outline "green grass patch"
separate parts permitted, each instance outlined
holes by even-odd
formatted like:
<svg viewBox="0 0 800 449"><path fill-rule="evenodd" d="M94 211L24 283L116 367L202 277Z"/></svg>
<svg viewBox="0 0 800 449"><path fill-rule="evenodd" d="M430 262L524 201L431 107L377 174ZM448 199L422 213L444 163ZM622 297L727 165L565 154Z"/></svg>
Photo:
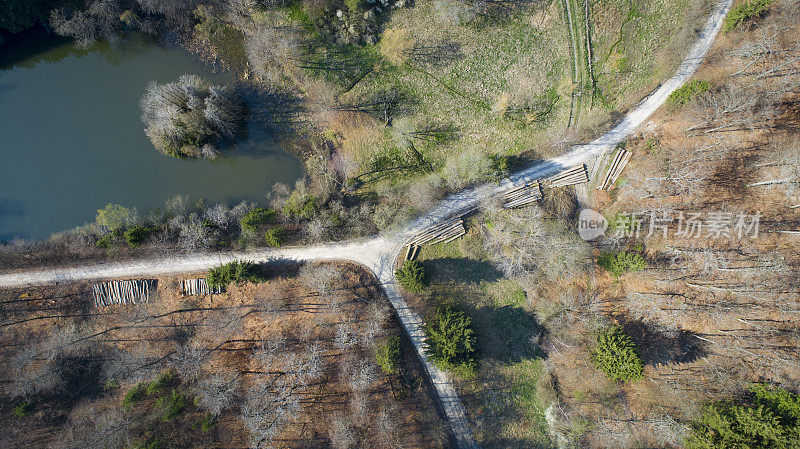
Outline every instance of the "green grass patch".
<svg viewBox="0 0 800 449"><path fill-rule="evenodd" d="M667 100L668 104L674 107L680 107L701 95L709 91L712 85L708 81L698 80L693 80L688 82L681 87L670 94Z"/></svg>
<svg viewBox="0 0 800 449"><path fill-rule="evenodd" d="M723 31L730 31L738 28L748 21L765 15L773 2L773 0L744 0L735 5L730 11L725 20Z"/></svg>

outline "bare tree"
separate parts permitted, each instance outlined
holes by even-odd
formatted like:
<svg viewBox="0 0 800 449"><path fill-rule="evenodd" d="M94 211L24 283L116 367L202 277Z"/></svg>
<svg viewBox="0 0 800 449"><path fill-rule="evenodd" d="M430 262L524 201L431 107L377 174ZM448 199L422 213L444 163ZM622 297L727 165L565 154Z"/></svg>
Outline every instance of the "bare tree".
<svg viewBox="0 0 800 449"><path fill-rule="evenodd" d="M251 68L257 77L274 82L280 82L284 77L293 75L297 68L297 62L300 55L300 33L294 27L288 26L275 27L265 26L260 26L246 34L245 48Z"/></svg>
<svg viewBox="0 0 800 449"><path fill-rule="evenodd" d="M231 372L215 372L204 378L199 381L195 389L199 400L199 405L215 416L219 416L221 412L229 407L233 404L238 392L238 386L239 374Z"/></svg>
<svg viewBox="0 0 800 449"><path fill-rule="evenodd" d="M240 415L246 427L250 433L251 448L259 448L268 447L283 429L287 425L296 419L301 410L300 404L297 396L292 394L291 389L282 384L279 380L272 384L264 383L259 378L247 391Z"/></svg>
<svg viewBox="0 0 800 449"><path fill-rule="evenodd" d="M299 278L304 284L321 295L324 295L329 293L338 286L342 279L342 273L340 269L330 264L306 264L300 269Z"/></svg>
<svg viewBox="0 0 800 449"><path fill-rule="evenodd" d="M354 434L348 423L349 421L346 416L340 413L336 413L332 418L329 427L329 437L331 441L331 445L336 449L348 449L354 446L357 442Z"/></svg>
<svg viewBox="0 0 800 449"><path fill-rule="evenodd" d="M77 47L86 48L101 39L115 39L122 23L119 18L121 10L118 0L94 0L86 10L75 10L68 16L64 8L54 9L51 14L50 23L56 33L60 35L74 37Z"/></svg>
<svg viewBox="0 0 800 449"><path fill-rule="evenodd" d="M190 382L194 381L200 376L204 362L208 356L210 351L203 347L200 343L195 341L182 346L177 349L169 361L170 365L183 380Z"/></svg>

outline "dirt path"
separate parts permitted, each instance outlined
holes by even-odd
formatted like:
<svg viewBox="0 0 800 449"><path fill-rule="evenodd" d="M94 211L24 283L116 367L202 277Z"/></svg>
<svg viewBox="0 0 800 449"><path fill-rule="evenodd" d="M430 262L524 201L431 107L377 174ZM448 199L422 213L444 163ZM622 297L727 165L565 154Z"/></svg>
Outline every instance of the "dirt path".
<svg viewBox="0 0 800 449"><path fill-rule="evenodd" d="M410 309L401 295L394 276L394 263L405 242L426 228L456 214L462 214L478 207L483 198L500 193L522 183L544 177L571 166L588 161L613 148L627 137L665 102L670 93L682 86L695 72L703 61L721 28L733 0L719 0L699 36L675 74L629 112L619 124L606 134L590 143L576 147L563 156L536 163L504 180L500 185L487 184L452 195L402 230L383 236L346 242L243 252L209 253L91 265L72 268L43 269L0 274L0 287L13 287L69 281L160 275L202 271L221 264L237 260L248 260L256 262L346 260L364 265L378 277L404 329L414 346L436 394L436 399L450 425L456 443L459 448L477 448L470 431L464 407L448 375L434 366L427 357L421 318Z"/></svg>

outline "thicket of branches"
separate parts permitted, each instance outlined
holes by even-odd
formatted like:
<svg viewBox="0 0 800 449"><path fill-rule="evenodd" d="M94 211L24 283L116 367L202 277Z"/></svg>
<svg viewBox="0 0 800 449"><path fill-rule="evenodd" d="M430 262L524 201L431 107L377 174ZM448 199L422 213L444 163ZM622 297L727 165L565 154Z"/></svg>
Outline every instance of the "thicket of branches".
<svg viewBox="0 0 800 449"><path fill-rule="evenodd" d="M245 111L241 96L234 87L213 85L195 75L183 75L178 81L161 85L152 82L147 88L140 102L146 134L157 150L169 156L182 157L199 157L214 159L219 156L218 146L223 139L231 142L241 133L245 119Z"/></svg>
<svg viewBox="0 0 800 449"><path fill-rule="evenodd" d="M98 310L86 309L83 295L62 298L60 290L31 291L24 303L2 303L2 324L7 343L27 334L26 342L4 345L2 377L7 386L0 397L18 411L20 429L8 431L3 440L19 446L36 434L38 443L62 447L120 447L154 444L161 438L186 447L210 447L224 440L240 446L263 447L282 441L347 448L356 441L367 442L372 447L387 448L406 443L437 448L443 443L432 407L430 417L418 413L414 408L431 406L424 391L411 380L420 374L406 360L393 355L392 362L410 380L404 381L396 371L383 374L374 361L377 344L398 334L375 287L367 286L368 275L339 266L325 265L306 268L298 277L254 285L230 287L228 294L214 296L213 303L207 298L183 298L180 303L169 298L178 293L168 280L165 288L148 303ZM44 332L30 334L31 321ZM32 425L41 426L47 432L29 432ZM393 400L392 389L404 400Z"/></svg>

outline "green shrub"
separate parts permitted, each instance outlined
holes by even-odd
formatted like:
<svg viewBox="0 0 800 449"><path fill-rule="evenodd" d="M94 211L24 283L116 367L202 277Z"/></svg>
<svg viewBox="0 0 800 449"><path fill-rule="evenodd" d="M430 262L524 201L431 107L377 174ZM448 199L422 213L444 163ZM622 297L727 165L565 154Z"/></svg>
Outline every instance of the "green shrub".
<svg viewBox="0 0 800 449"><path fill-rule="evenodd" d="M214 414L210 413L206 413L204 416L194 423L193 428L198 429L203 432L207 432L211 430L217 423L217 418Z"/></svg>
<svg viewBox="0 0 800 449"><path fill-rule="evenodd" d="M138 214L136 208L129 208L116 204L109 203L104 208L97 211L96 224L102 227L113 233L118 230L134 225L138 219Z"/></svg>
<svg viewBox="0 0 800 449"><path fill-rule="evenodd" d="M284 203L283 208L283 214L287 217L293 218L310 219L315 216L319 209L316 199L310 195L304 195L295 190Z"/></svg>
<svg viewBox="0 0 800 449"><path fill-rule="evenodd" d="M265 233L265 241L267 246L272 247L281 247L284 243L283 230L279 228L269 228Z"/></svg>
<svg viewBox="0 0 800 449"><path fill-rule="evenodd" d="M263 208L264 207L257 207L244 215L240 221L241 228L246 230L255 231L262 225L269 224L275 221L277 213L275 210Z"/></svg>
<svg viewBox="0 0 800 449"><path fill-rule="evenodd" d="M688 82L681 87L670 94L667 101L671 106L680 107L697 97L707 92L711 89L711 85L709 82L701 80L693 80Z"/></svg>
<svg viewBox="0 0 800 449"><path fill-rule="evenodd" d="M477 349L477 340L472 324L472 320L462 312L450 306L443 306L438 308L432 319L424 324L423 329L427 338L428 349L427 353L438 366L444 369L462 371L470 371L476 363Z"/></svg>
<svg viewBox="0 0 800 449"><path fill-rule="evenodd" d="M509 156L497 154L489 154L488 157L490 161L492 170L498 180L508 176L510 170L511 164L511 157Z"/></svg>
<svg viewBox="0 0 800 449"><path fill-rule="evenodd" d="M123 398L123 406L126 408L131 408L142 399L146 396L147 392L147 387L145 383L139 383L133 387L127 392Z"/></svg>
<svg viewBox="0 0 800 449"><path fill-rule="evenodd" d="M617 252L605 253L598 258L598 265L603 268L614 276L618 277L626 273L632 272L647 268L647 263L643 257L638 252L628 251L619 251Z"/></svg>
<svg viewBox="0 0 800 449"><path fill-rule="evenodd" d="M236 283L245 282L258 282L262 280L259 270L257 265L251 262L243 261L235 261L209 270L207 277L207 281L210 287L215 287L219 286L224 289L232 282Z"/></svg>
<svg viewBox="0 0 800 449"><path fill-rule="evenodd" d="M186 396L181 394L176 390L172 388L171 395L166 400L166 404L164 404L164 398L159 398L156 405L159 408L163 407L163 412L161 416L161 421L167 422L172 420L180 415L186 406Z"/></svg>
<svg viewBox="0 0 800 449"><path fill-rule="evenodd" d="M19 418L23 418L29 415L31 411L31 405L29 401L22 401L12 408L12 416Z"/></svg>
<svg viewBox="0 0 800 449"><path fill-rule="evenodd" d="M403 288L410 292L417 293L423 290L427 282L427 274L425 268L419 261L412 260L410 261L405 261L399 270L395 273L399 281Z"/></svg>
<svg viewBox="0 0 800 449"><path fill-rule="evenodd" d="M686 444L688 449L758 448L796 448L800 439L800 397L782 388L770 388L761 384L757 384L750 387L747 395L738 401L727 400L705 405L700 420L692 424L692 432Z"/></svg>
<svg viewBox="0 0 800 449"><path fill-rule="evenodd" d="M137 247L144 243L153 231L150 227L139 225L135 225L126 230L123 235L129 246L133 247Z"/></svg>
<svg viewBox="0 0 800 449"><path fill-rule="evenodd" d="M102 248L107 248L112 245L117 240L115 236L112 234L107 234L98 240L95 244L97 247Z"/></svg>
<svg viewBox="0 0 800 449"><path fill-rule="evenodd" d="M175 380L176 376L172 371L166 371L160 375L158 379L154 381L147 384L146 390L146 394L149 395L155 394L161 392Z"/></svg>
<svg viewBox="0 0 800 449"><path fill-rule="evenodd" d="M397 372L401 359L402 352L401 341L399 337L393 337L387 342L379 346L376 353L376 363L381 367L382 371L388 374Z"/></svg>
<svg viewBox="0 0 800 449"><path fill-rule="evenodd" d="M160 449L163 447L160 439L156 438L150 440L144 440L133 446L130 446L134 449Z"/></svg>
<svg viewBox="0 0 800 449"><path fill-rule="evenodd" d="M729 31L739 27L748 20L763 16L769 9L773 1L774 0L743 0L732 8L725 20L724 31Z"/></svg>
<svg viewBox="0 0 800 449"><path fill-rule="evenodd" d="M599 370L603 371L609 379L626 382L637 380L643 376L643 363L634 343L619 326L610 326L601 330L597 336L597 344L591 355L592 359Z"/></svg>

